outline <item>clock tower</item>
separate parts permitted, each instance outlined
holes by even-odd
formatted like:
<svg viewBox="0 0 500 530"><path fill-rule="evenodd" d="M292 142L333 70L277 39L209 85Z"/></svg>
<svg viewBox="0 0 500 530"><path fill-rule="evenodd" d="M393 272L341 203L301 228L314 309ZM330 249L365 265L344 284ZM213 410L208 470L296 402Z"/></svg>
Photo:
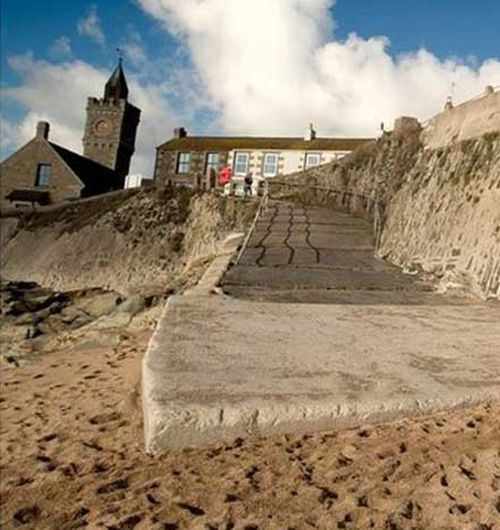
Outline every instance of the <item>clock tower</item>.
<svg viewBox="0 0 500 530"><path fill-rule="evenodd" d="M83 140L84 156L112 169L124 178L129 173L130 163L135 147L135 139L141 110L128 102L128 88L120 59L118 64L105 86L104 97L100 99L93 97L88 98L86 125Z"/></svg>

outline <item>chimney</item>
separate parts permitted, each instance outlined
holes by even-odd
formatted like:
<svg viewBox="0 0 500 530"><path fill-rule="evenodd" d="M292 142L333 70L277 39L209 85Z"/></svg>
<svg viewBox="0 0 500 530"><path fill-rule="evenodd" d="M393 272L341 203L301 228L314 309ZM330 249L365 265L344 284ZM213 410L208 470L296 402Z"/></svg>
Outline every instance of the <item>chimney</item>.
<svg viewBox="0 0 500 530"><path fill-rule="evenodd" d="M316 137L316 132L313 128L313 124L311 123L310 122L308 130L307 128L304 135L304 140L306 141L310 141L315 139Z"/></svg>
<svg viewBox="0 0 500 530"><path fill-rule="evenodd" d="M50 125L47 121L41 121L37 123L36 132L36 138L39 139L43 139L48 140L49 135Z"/></svg>
<svg viewBox="0 0 500 530"><path fill-rule="evenodd" d="M174 138L183 138L187 136L187 131L182 127L178 128L176 128L173 130L173 134Z"/></svg>
<svg viewBox="0 0 500 530"><path fill-rule="evenodd" d="M489 85L485 87L485 95L490 95L494 93L494 87L490 85Z"/></svg>

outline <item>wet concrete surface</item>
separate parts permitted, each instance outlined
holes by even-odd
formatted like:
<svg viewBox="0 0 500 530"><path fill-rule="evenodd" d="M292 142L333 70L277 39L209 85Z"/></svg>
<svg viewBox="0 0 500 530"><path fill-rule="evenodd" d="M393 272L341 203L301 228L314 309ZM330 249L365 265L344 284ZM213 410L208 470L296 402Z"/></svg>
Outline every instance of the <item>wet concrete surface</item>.
<svg viewBox="0 0 500 530"><path fill-rule="evenodd" d="M348 303L447 304L474 303L471 299L448 297L433 292L432 286L417 274L404 274L399 268L375 255L375 244L370 222L325 208L280 202L273 202L258 220L240 260L227 271L221 283L224 292L238 298L263 301L306 303Z"/></svg>

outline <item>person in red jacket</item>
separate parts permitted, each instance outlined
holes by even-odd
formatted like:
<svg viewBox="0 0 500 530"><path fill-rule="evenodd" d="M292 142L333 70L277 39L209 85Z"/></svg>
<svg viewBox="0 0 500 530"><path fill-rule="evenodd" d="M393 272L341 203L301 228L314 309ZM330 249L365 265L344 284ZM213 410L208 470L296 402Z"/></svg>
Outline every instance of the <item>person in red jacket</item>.
<svg viewBox="0 0 500 530"><path fill-rule="evenodd" d="M231 182L232 174L232 169L228 166L223 168L222 168L219 175L219 184L222 188L223 187L224 192L223 190L224 195L229 195L230 193Z"/></svg>

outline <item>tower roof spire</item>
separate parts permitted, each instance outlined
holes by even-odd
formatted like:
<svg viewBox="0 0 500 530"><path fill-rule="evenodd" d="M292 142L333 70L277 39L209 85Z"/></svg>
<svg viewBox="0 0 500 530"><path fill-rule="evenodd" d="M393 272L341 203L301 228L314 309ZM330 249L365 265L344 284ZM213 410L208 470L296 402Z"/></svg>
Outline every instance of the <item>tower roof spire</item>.
<svg viewBox="0 0 500 530"><path fill-rule="evenodd" d="M105 86L104 99L127 99L128 95L128 88L122 66L122 56L120 55L118 60L118 64L117 66L111 75Z"/></svg>

